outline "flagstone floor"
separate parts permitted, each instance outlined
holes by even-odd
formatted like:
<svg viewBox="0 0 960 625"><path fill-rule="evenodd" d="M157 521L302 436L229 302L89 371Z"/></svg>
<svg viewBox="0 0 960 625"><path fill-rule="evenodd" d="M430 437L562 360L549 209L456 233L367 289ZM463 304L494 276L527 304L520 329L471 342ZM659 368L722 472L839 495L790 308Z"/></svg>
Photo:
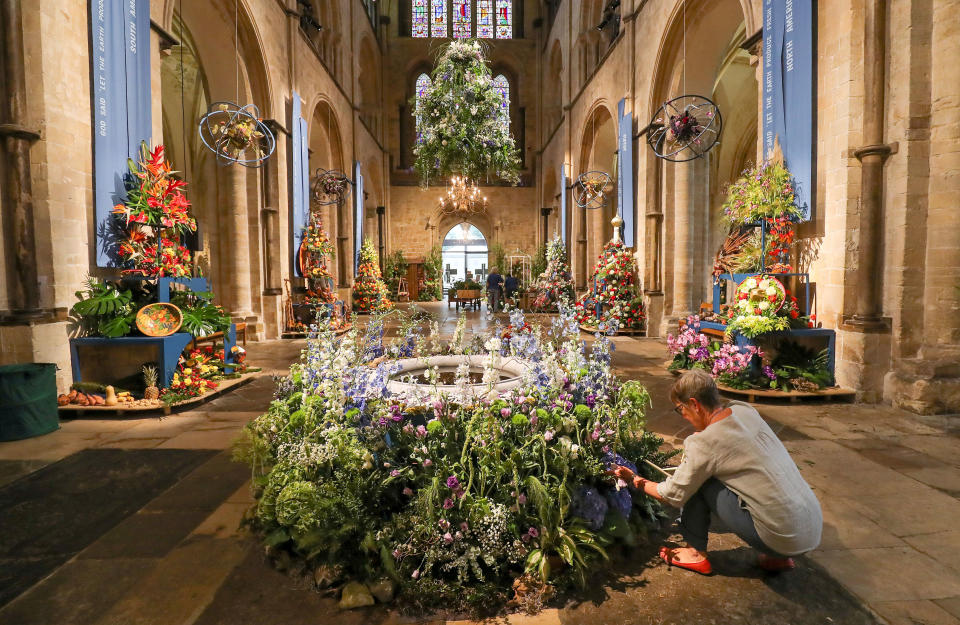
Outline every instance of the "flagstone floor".
<svg viewBox="0 0 960 625"><path fill-rule="evenodd" d="M740 623L960 625L960 417L925 418L882 406L819 403L757 406L784 442L824 506L825 526L821 548L798 560L797 570L772 577L752 567L752 551L730 533L713 534L709 543L716 574L707 578L656 563L656 549L666 535L652 535L650 544L616 556L610 571L583 595L535 616L514 615L505 620L514 623ZM67 421L57 432L25 441L0 443L0 498L63 466L60 462L86 450L207 450L188 473L175 475L173 485L136 511L117 519L83 544L60 548L62 553L42 554L24 547L0 553L0 569L28 566L52 556L49 574L0 607L0 624L156 625L380 623L410 622L384 606L340 613L333 598L316 593L303 578L277 571L266 562L262 547L237 528L251 502L247 469L230 461L228 447L244 424L264 410L272 396L272 373L282 373L297 356L305 341L268 341L249 345L249 361L264 368L264 374L249 384L193 410L164 418ZM673 378L663 368L668 359L663 340L617 338L613 364L621 376L643 380L654 398L647 426L677 446L690 432L665 399ZM36 519L63 531L83 521L84 511L60 510L38 493L32 504L57 511L54 519ZM22 530L31 511L13 501L0 515L0 533ZM421 305L440 319L443 333L453 334L456 313L444 304ZM493 323L484 312L466 313L472 331L488 328ZM135 473L104 478L137 480ZM15 516L19 527L5 526ZM71 491L69 474L62 489Z"/></svg>

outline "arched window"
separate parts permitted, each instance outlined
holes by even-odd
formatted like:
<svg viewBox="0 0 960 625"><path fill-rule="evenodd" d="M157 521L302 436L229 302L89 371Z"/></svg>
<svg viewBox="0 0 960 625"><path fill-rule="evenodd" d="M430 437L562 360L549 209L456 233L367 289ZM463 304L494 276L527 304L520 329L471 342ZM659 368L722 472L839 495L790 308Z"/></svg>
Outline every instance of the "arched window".
<svg viewBox="0 0 960 625"><path fill-rule="evenodd" d="M426 91L432 84L430 77L426 73L422 73L417 78L415 86L415 99L416 111L415 109L417 139L419 143L420 137L420 119L419 110L421 101Z"/></svg>
<svg viewBox="0 0 960 625"><path fill-rule="evenodd" d="M412 5L412 24L411 33L413 37L424 38L429 37L429 0L413 0Z"/></svg>
<svg viewBox="0 0 960 625"><path fill-rule="evenodd" d="M512 19L512 0L497 0L496 39L511 39L513 34Z"/></svg>
<svg viewBox="0 0 960 625"><path fill-rule="evenodd" d="M472 24L471 7L471 0L453 0L453 34L454 38L467 38L471 37Z"/></svg>
<svg viewBox="0 0 960 625"><path fill-rule="evenodd" d="M513 34L512 9L513 0L453 0L449 6L446 0L411 0L412 13L411 20L411 36L423 38L429 37L442 38L451 37L448 23L452 25L452 37L457 38L468 38L472 36L482 38L511 39ZM476 27L474 28L473 13L474 7L477 15Z"/></svg>
<svg viewBox="0 0 960 625"><path fill-rule="evenodd" d="M501 103L507 122L507 129L509 130L510 97L510 87L509 80L502 74L498 74L493 80L493 84L494 88L500 95L502 103Z"/></svg>

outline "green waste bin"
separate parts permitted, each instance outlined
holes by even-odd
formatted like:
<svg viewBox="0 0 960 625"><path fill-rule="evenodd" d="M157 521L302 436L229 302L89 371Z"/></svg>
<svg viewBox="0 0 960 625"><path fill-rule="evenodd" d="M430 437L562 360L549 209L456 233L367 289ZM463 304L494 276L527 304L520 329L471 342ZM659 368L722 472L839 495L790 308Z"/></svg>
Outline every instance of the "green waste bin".
<svg viewBox="0 0 960 625"><path fill-rule="evenodd" d="M29 363L0 366L0 441L18 440L48 433L59 428L56 379L57 366L51 363Z"/></svg>

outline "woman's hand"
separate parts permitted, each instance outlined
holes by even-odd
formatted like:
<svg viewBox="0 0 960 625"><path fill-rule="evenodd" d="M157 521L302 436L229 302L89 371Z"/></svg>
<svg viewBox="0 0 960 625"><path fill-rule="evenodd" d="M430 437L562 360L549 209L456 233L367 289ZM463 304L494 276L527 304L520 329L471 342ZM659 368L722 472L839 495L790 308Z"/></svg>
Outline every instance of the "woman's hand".
<svg viewBox="0 0 960 625"><path fill-rule="evenodd" d="M620 479L636 488L639 478L632 470L626 467L618 465L616 465L605 473L608 475Z"/></svg>

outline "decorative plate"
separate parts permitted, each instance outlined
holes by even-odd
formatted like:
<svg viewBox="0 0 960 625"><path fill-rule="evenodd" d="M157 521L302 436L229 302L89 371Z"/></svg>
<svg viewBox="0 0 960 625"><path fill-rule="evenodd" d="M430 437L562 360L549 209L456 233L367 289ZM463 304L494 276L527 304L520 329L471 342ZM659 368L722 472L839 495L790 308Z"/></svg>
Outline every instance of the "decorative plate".
<svg viewBox="0 0 960 625"><path fill-rule="evenodd" d="M773 315L784 305L786 294L783 284L775 278L769 276L757 275L744 280L738 285L736 306L740 314L750 314Z"/></svg>
<svg viewBox="0 0 960 625"><path fill-rule="evenodd" d="M163 337L171 335L180 329L182 322L182 313L178 307L170 303L159 302L146 305L138 311L136 318L136 326L144 335L152 337Z"/></svg>

